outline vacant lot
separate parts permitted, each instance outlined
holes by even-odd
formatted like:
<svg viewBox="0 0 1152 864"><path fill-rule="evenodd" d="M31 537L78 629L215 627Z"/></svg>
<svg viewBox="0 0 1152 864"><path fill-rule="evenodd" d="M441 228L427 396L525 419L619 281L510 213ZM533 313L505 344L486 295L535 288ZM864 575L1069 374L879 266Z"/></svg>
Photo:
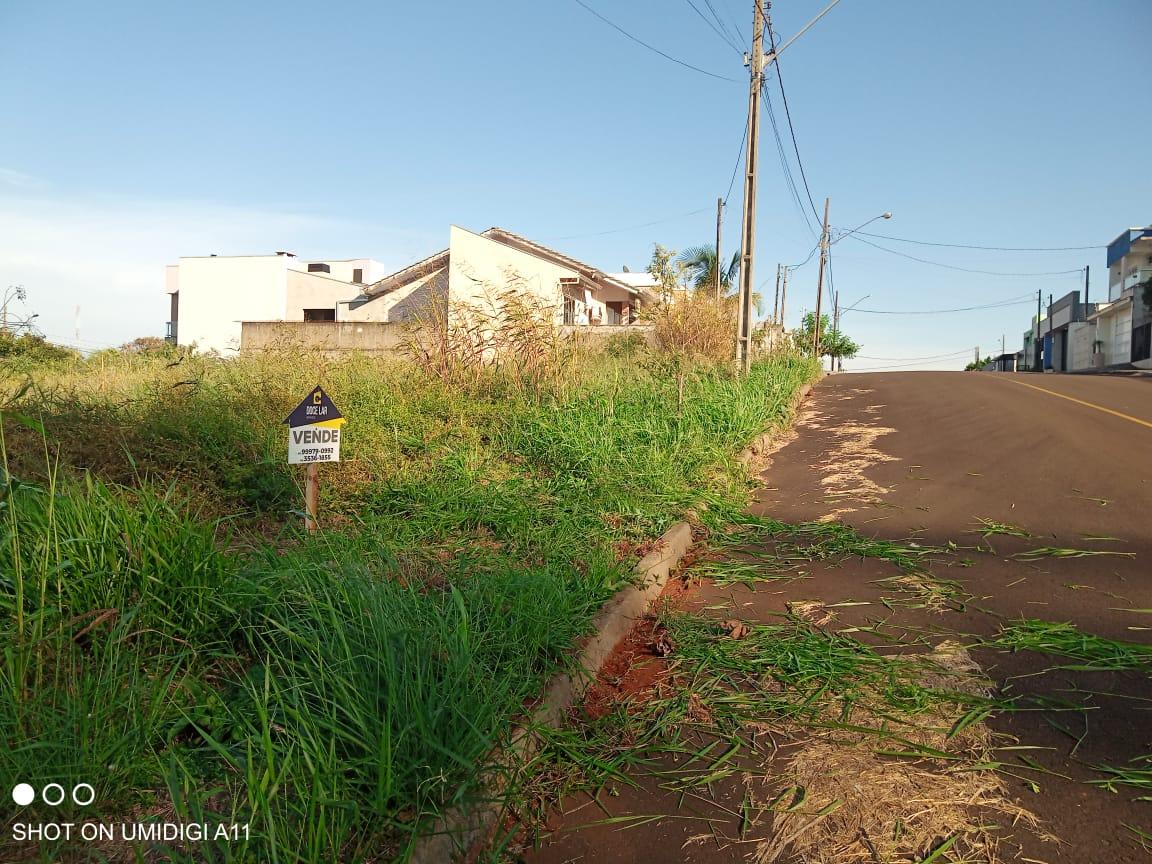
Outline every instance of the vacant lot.
<svg viewBox="0 0 1152 864"><path fill-rule="evenodd" d="M573 352L548 363L489 366L463 374L427 363L288 355L226 361L184 356L105 355L5 371L0 396L5 471L0 489L0 724L0 775L27 783L92 784L96 803L82 811L60 806L51 819L248 823L250 838L202 844L22 844L0 838L3 860L86 860L95 845L110 859L319 862L400 858L435 815L475 789L484 756L563 659L602 601L625 582L647 542L688 510L706 502L719 515L743 505L749 485L730 457L764 428L786 424L793 395L815 372L810 361L784 356L759 364L744 378L716 365L669 366L626 345L621 357ZM298 473L285 464L283 417L319 381L346 415L343 464L322 466L321 532L311 539L300 532ZM32 806L18 814L26 822L47 816Z"/></svg>

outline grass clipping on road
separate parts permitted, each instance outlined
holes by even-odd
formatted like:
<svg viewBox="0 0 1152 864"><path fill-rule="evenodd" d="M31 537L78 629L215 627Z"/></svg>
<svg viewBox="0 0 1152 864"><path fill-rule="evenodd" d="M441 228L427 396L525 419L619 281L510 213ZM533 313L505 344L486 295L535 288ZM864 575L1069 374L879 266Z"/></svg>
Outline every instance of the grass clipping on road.
<svg viewBox="0 0 1152 864"><path fill-rule="evenodd" d="M941 860L996 861L999 838L990 820L998 815L1009 823L1035 820L1007 798L1002 780L991 768L991 736L981 720L989 708L990 685L962 646L945 641L929 654L913 657L884 656L846 636L821 629L799 619L748 628L747 634L735 640L708 621L688 617L670 620L669 629L685 668L671 672L697 682L708 673L724 681L713 693L725 692L729 721L792 740L781 767L773 762L774 803L769 803L770 834L756 845L756 864L798 859L809 864L872 864L876 861Z"/></svg>
<svg viewBox="0 0 1152 864"><path fill-rule="evenodd" d="M692 839L698 842L745 845L756 863L857 864L897 861L997 862L1007 828L1020 825L1039 830L1034 816L1011 801L992 755L992 735L983 721L996 707L990 684L960 644L946 641L924 655L888 655L791 613L771 625L717 620L699 614L671 613L653 622L656 639L667 649L667 668L650 690L620 704L609 714L555 737L545 772L553 782L565 776L574 788L594 789L604 782L631 782L636 770L667 774L663 789L716 801L731 800L716 784L736 784L744 799L734 824ZM668 755L682 767L671 773L657 766Z"/></svg>

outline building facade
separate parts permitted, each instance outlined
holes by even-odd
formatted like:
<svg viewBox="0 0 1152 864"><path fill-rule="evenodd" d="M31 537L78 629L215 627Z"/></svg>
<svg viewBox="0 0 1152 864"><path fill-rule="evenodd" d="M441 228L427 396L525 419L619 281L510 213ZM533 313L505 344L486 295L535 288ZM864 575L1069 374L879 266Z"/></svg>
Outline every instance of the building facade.
<svg viewBox="0 0 1152 864"><path fill-rule="evenodd" d="M495 227L478 234L457 226L450 226L448 248L367 286L360 295L342 306L338 321L407 322L436 306L448 311L472 308L492 310L499 305L501 294L511 291L534 302L560 325L628 325L636 321L641 306L659 301L653 279L647 274L610 274L509 231Z"/></svg>
<svg viewBox="0 0 1152 864"><path fill-rule="evenodd" d="M166 289L170 296L170 317L167 327L167 338L177 344L229 356L240 351L241 322L248 320L302 321L337 321L339 305L358 295L369 281L382 278L384 266L371 259L320 261L302 261L290 252L280 252L273 255L181 257L179 263L166 267Z"/></svg>

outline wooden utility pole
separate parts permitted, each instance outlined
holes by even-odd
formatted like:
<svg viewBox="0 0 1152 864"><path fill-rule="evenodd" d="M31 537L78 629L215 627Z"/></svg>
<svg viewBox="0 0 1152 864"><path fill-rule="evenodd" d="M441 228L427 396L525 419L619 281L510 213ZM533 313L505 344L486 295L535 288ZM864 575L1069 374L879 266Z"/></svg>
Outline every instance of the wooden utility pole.
<svg viewBox="0 0 1152 864"><path fill-rule="evenodd" d="M753 272L758 144L760 104L765 56L763 50L765 18L762 0L753 0L754 8L752 53L750 59L750 78L747 143L741 236L740 288L736 358L741 369L746 372L750 367L751 351Z"/></svg>
<svg viewBox="0 0 1152 864"><path fill-rule="evenodd" d="M318 526L318 511L319 489L318 463L312 462L306 466L305 485L305 527L308 533L314 533Z"/></svg>
<svg viewBox="0 0 1152 864"><path fill-rule="evenodd" d="M717 202L716 227L716 251L715 282L716 298L718 302L722 297L722 279L721 275L722 271L721 245L722 215L724 203L722 198L718 197Z"/></svg>
<svg viewBox="0 0 1152 864"><path fill-rule="evenodd" d="M1089 313L1088 311L1089 287L1090 265L1086 265L1085 270L1084 306L1084 310L1085 320Z"/></svg>
<svg viewBox="0 0 1152 864"><path fill-rule="evenodd" d="M772 320L775 325L779 320L779 307L781 291L783 265L778 262L776 280L775 295Z"/></svg>
<svg viewBox="0 0 1152 864"><path fill-rule="evenodd" d="M828 230L830 199L826 198L824 211L823 226L820 242L820 251L817 296L816 300L812 347L813 356L819 358L820 325L822 298L822 288L828 252Z"/></svg>

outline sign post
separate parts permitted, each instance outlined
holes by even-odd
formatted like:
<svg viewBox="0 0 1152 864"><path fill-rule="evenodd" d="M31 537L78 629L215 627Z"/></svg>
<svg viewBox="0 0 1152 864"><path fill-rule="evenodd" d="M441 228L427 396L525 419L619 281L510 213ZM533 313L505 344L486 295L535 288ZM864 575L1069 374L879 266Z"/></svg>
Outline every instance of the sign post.
<svg viewBox="0 0 1152 864"><path fill-rule="evenodd" d="M318 463L340 461L341 428L346 420L322 388L317 386L290 414L284 421L288 428L288 464L306 464L305 481L305 527L310 534L317 529L317 518L319 494Z"/></svg>

